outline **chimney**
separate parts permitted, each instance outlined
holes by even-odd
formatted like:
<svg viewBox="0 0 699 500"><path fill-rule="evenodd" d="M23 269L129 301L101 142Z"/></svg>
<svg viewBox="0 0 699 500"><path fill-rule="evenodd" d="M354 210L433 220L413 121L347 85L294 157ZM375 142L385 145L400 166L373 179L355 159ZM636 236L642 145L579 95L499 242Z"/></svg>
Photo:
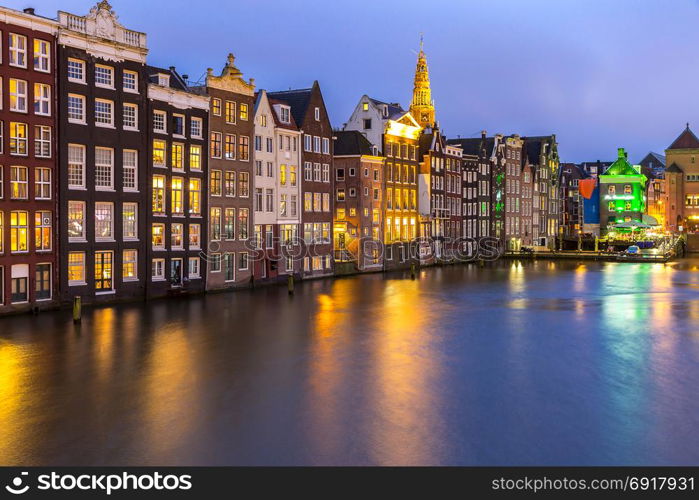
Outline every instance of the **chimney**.
<svg viewBox="0 0 699 500"><path fill-rule="evenodd" d="M185 74L184 75L183 73L182 78L186 83L189 79L189 75Z"/></svg>
<svg viewBox="0 0 699 500"><path fill-rule="evenodd" d="M481 137L482 139L486 139L487 135L487 131L486 130L482 130L481 133Z"/></svg>
<svg viewBox="0 0 699 500"><path fill-rule="evenodd" d="M26 14L31 15L35 15L35 9L31 7L26 7L28 8L24 8L23 11Z"/></svg>

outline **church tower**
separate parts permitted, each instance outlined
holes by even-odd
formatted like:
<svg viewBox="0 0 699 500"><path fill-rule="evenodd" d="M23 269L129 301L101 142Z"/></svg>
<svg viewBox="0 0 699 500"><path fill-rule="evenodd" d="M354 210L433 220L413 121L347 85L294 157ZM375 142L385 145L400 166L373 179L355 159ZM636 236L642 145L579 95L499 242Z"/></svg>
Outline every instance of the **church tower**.
<svg viewBox="0 0 699 500"><path fill-rule="evenodd" d="M426 58L423 48L423 41L421 36L420 45L414 81L414 87L413 96L410 107L410 112L414 118L422 127L431 126L435 124L435 113L434 104L431 98L431 93L428 69Z"/></svg>

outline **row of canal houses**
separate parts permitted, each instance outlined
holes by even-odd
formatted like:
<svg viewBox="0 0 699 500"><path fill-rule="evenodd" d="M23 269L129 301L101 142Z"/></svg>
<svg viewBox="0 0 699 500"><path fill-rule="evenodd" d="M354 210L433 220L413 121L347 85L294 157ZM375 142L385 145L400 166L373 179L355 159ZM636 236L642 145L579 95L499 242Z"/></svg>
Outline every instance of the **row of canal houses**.
<svg viewBox="0 0 699 500"><path fill-rule="evenodd" d="M271 92L257 88L252 78L246 80L230 54L221 72L208 69L204 80L194 83L174 69L149 66L146 34L123 27L107 0L102 0L83 16L59 12L56 20L0 6L0 313L52 307L72 301L78 295L87 303L140 299L236 288L294 278L301 279L353 272L396 269L448 259L457 238L495 237L504 249L526 245L549 245L559 230L558 155L555 136L527 137L501 135L447 139L436 120L425 53L419 50L411 107L363 96L345 125L333 130L318 82L306 89ZM473 252L477 244L469 240L458 245ZM431 246L414 244L417 238L430 238Z"/></svg>

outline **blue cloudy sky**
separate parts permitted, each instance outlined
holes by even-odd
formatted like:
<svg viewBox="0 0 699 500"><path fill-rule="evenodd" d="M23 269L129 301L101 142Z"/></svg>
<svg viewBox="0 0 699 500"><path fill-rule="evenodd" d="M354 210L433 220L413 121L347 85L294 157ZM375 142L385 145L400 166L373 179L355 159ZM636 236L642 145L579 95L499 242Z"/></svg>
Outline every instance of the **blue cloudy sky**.
<svg viewBox="0 0 699 500"><path fill-rule="evenodd" d="M220 69L229 50L235 53L239 68L262 88L274 90L309 86L315 78L321 83L334 126L343 125L361 94L409 105L419 33L423 31L438 119L449 136L476 136L483 128L490 133L557 134L563 161L579 161L614 158L618 146L626 147L636 162L649 150L662 152L689 121L699 131L699 3L695 0L613 0L456 0L452 1L374 0L246 0L111 0L125 27L148 32L151 64L175 67L195 79L203 75L207 66ZM95 2L88 0L0 0L3 5L15 8L34 6L40 14L54 16L58 9L84 15Z"/></svg>

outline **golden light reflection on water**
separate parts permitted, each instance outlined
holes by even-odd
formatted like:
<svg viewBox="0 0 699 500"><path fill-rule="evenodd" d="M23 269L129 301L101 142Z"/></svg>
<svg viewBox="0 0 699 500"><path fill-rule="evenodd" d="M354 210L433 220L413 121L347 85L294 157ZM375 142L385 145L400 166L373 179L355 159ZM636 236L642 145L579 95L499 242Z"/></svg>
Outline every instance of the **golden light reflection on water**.
<svg viewBox="0 0 699 500"><path fill-rule="evenodd" d="M142 426L142 439L148 443L143 447L149 451L153 463L169 463L171 452L183 448L198 417L197 388L200 370L195 366L194 357L187 332L186 324L179 322L169 322L167 331L161 331L157 341L152 344L145 363L143 384L139 389L139 398Z"/></svg>
<svg viewBox="0 0 699 500"><path fill-rule="evenodd" d="M318 459L327 456L337 456L348 425L361 425L369 428L371 447L369 461L376 464L412 464L427 463L434 452L431 444L439 440L438 400L441 396L427 389L435 383L430 380L437 375L438 359L431 355L430 341L434 339L438 326L435 318L447 305L434 302L431 298L420 294L420 280L393 280L376 282L377 287L369 290L362 288L361 280L337 280L328 295L318 294L313 341L313 354L310 366L310 380L312 395L309 405L314 429L314 441ZM344 383L357 383L368 390L353 395L352 401L359 400L367 407L365 421L347 423L342 418L354 408L342 407L348 403L341 389ZM366 349L362 368L357 375L357 367L348 365L357 349ZM354 331L364 331L365 338L353 337ZM358 376L366 381L346 380L350 376ZM356 323L367 323L358 328Z"/></svg>
<svg viewBox="0 0 699 500"><path fill-rule="evenodd" d="M421 293L420 282L394 280L383 289L383 310L381 316L377 316L374 325L376 340L373 356L373 377L376 381L376 392L373 396L377 418L370 423L373 440L380 445L374 448L373 459L378 465L428 463L434 455L434 443L442 442L442 429L440 425L441 399L449 396L448 387L438 392L429 389L438 384L433 380L439 376L441 359L430 343L437 342L440 334L440 317L450 306L436 301L433 297Z"/></svg>
<svg viewBox="0 0 699 500"><path fill-rule="evenodd" d="M20 346L0 340L0 465L17 464L17 457L24 455L23 450L26 445L26 437L31 433L31 420L25 417L23 410L26 405L31 389L31 370L27 360L26 353Z"/></svg>

